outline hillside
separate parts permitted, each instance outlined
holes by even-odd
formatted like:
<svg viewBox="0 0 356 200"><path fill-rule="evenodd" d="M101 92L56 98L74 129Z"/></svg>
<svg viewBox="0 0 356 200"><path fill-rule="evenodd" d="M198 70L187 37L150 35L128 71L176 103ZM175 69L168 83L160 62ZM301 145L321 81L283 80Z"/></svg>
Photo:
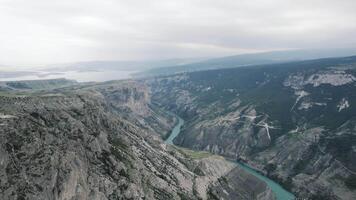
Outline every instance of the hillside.
<svg viewBox="0 0 356 200"><path fill-rule="evenodd" d="M61 79L57 79L39 80L34 80L14 81L1 81L0 84L0 91L8 91L13 90L13 91L34 90L45 90L58 88L65 87L78 84L76 81L62 78Z"/></svg>
<svg viewBox="0 0 356 200"><path fill-rule="evenodd" d="M241 196L243 200L251 197L263 200L274 199L274 195L266 185L254 177L242 171L236 170L236 166L217 156L206 155L202 157L194 157L195 152L189 152L164 144L161 138L171 129L175 122L174 118L151 104L151 98L146 86L132 81L114 81L98 84L83 84L52 90L30 91L23 91L20 96L15 93L0 96L0 199L34 199L53 200L78 199L138 199L206 199L210 198L212 187L219 189L218 181L226 175L238 177L242 180L236 185L240 192L228 193L231 200ZM254 188L246 187L246 182L259 185ZM249 194L248 198L243 196Z"/></svg>
<svg viewBox="0 0 356 200"><path fill-rule="evenodd" d="M345 57L266 65L214 70L179 74L145 80L152 87L153 100L157 105L178 113L186 122L182 133L173 142L178 145L197 150L205 150L234 159L243 160L279 182L301 197L316 199L355 199L356 167L355 135L356 125L356 57Z"/></svg>
<svg viewBox="0 0 356 200"><path fill-rule="evenodd" d="M203 60L199 62L188 63L184 65L170 66L165 66L147 70L137 73L137 76L141 77L150 76L166 75L185 72L189 72L206 70L238 67L245 66L261 65L277 63L284 63L294 61L308 60L324 58L331 57L342 57L356 55L356 49L311 49L309 50L293 50L277 51L258 53L245 54L225 57Z"/></svg>

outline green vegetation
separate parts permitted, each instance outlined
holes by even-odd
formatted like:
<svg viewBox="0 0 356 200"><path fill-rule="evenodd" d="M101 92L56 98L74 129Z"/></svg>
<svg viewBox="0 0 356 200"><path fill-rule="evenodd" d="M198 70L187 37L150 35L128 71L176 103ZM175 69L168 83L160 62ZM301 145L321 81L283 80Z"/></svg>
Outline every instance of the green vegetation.
<svg viewBox="0 0 356 200"><path fill-rule="evenodd" d="M352 135L343 135L341 136L337 136L330 138L329 138L324 142L327 142L327 148L329 152L330 152L341 161L346 163L351 161L353 158L352 159L350 152L352 151L352 147L355 143L356 145L356 136Z"/></svg>
<svg viewBox="0 0 356 200"><path fill-rule="evenodd" d="M114 138L111 140L112 145L115 147L126 150L128 149L128 145L124 142L124 140L118 137Z"/></svg>
<svg viewBox="0 0 356 200"><path fill-rule="evenodd" d="M178 151L179 151L183 154L193 159L201 159L209 157L213 155L209 152L203 151L195 151L184 148L177 147Z"/></svg>
<svg viewBox="0 0 356 200"><path fill-rule="evenodd" d="M210 187L207 192L208 196L207 199L210 200L220 200L220 199L214 192Z"/></svg>
<svg viewBox="0 0 356 200"><path fill-rule="evenodd" d="M110 139L110 142L112 145L110 149L112 155L114 155L117 159L121 161L129 168L133 168L133 162L132 164L133 155L132 157L128 144L121 138L118 137Z"/></svg>
<svg viewBox="0 0 356 200"><path fill-rule="evenodd" d="M264 167L267 172L268 175L276 170L277 167L276 164L272 163L269 163Z"/></svg>
<svg viewBox="0 0 356 200"><path fill-rule="evenodd" d="M16 97L23 96L27 96L31 93L24 92L20 92L8 91L0 91L0 96L7 97Z"/></svg>
<svg viewBox="0 0 356 200"><path fill-rule="evenodd" d="M347 187L352 190L356 190L356 175L352 175L348 177L345 181L346 182L344 182Z"/></svg>
<svg viewBox="0 0 356 200"><path fill-rule="evenodd" d="M307 166L311 160L318 150L316 144L312 144L314 145L311 145L304 155L303 155L301 160L298 160L296 164L293 169L294 169L295 173L297 174L303 171Z"/></svg>
<svg viewBox="0 0 356 200"><path fill-rule="evenodd" d="M166 66L150 69L138 74L145 76L153 76L162 75L173 74L181 72L187 72L207 70L216 69L229 68L233 68L245 66L260 65L272 65L270 66L280 65L285 62L297 60L308 60L320 58L335 57L340 57L350 55L355 52L350 51L348 54L339 54L339 50L334 50L327 53L324 49L323 51L317 50L294 50L290 51L280 51L261 53L249 54L245 54L205 60L190 63L182 65L178 65ZM319 59L322 60L327 61L335 65L339 63L338 59L330 58L328 59Z"/></svg>
<svg viewBox="0 0 356 200"><path fill-rule="evenodd" d="M10 88L12 88L18 90L36 90L51 89L69 86L77 84L77 82L75 81L64 79L50 79L46 80L31 80L25 81L27 80L21 81L11 81L5 82L5 85Z"/></svg>
<svg viewBox="0 0 356 200"><path fill-rule="evenodd" d="M198 166L196 167L195 167L193 171L196 175L200 176L204 176L205 174L203 170Z"/></svg>
<svg viewBox="0 0 356 200"><path fill-rule="evenodd" d="M208 147L225 155L233 155L238 150L243 150L242 154L249 159L254 159L257 154L259 165L268 151L277 152L276 156L273 160L274 164L268 164L268 159L265 163L267 174L286 188L291 189L297 182L293 182L293 178L300 173L307 175L328 168L327 164L318 163L324 154L331 155L350 169L354 170L353 147L356 143L355 128L356 98L354 76L356 76L356 56L352 57L325 59L260 66L253 66L186 73L181 75L168 76L164 78L156 79L158 102L170 109L177 111L187 122L177 141L180 145L197 149L204 149ZM189 151L185 150L185 154L193 158L198 159L209 156L209 153ZM356 188L355 177L351 177L344 182L350 188ZM264 123L270 126L267 138L263 131ZM290 157L286 158L283 147L289 153ZM288 177L283 176L278 177L279 173L285 173ZM179 94L184 94L184 98L180 98ZM340 109L341 102L344 107ZM347 69L346 66L354 66ZM297 128L297 133L293 132Z"/></svg>
<svg viewBox="0 0 356 200"><path fill-rule="evenodd" d="M222 176L223 177L218 178L218 180L221 184L222 183L228 184L228 181L226 177Z"/></svg>

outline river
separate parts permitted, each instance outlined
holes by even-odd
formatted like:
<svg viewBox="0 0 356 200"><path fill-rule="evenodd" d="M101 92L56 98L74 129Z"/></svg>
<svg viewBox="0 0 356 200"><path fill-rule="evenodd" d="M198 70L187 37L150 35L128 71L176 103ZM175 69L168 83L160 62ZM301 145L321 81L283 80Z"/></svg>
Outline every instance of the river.
<svg viewBox="0 0 356 200"><path fill-rule="evenodd" d="M253 175L267 184L275 194L277 199L278 200L291 200L295 199L295 196L291 193L286 190L280 185L274 181L263 175L259 173L249 166L247 164L238 162L234 162L234 163L247 172ZM169 144L173 145L173 142L174 138L178 136L181 130L181 128L184 124L184 120L178 116L176 116L178 120L178 122L172 130L170 135L169 136L165 141L168 145Z"/></svg>
<svg viewBox="0 0 356 200"><path fill-rule="evenodd" d="M182 125L183 127L184 121L184 120L178 116L177 115L178 122L172 130L169 136L165 141L168 145L169 144L173 145L173 139L178 136L178 135L180 132Z"/></svg>

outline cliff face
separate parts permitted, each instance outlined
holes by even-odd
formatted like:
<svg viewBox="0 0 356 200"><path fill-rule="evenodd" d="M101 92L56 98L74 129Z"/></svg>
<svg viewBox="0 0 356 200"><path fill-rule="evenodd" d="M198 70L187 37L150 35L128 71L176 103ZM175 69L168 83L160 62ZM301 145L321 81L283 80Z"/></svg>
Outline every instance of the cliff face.
<svg viewBox="0 0 356 200"><path fill-rule="evenodd" d="M356 199L355 186L356 178L355 151L355 128L356 98L354 94L356 81L356 57L350 57L299 62L266 66L247 67L187 73L146 80L147 84L151 86L154 96L152 101L157 102L161 106L178 113L187 122L182 132L173 143L178 145L198 150L205 150L235 159L242 159L281 183L286 187L302 197L330 199Z"/></svg>
<svg viewBox="0 0 356 200"><path fill-rule="evenodd" d="M215 182L214 183L210 190L210 195L216 197L216 199L251 199L266 200L274 198L274 195L271 190L267 189L265 183L261 182L249 175L244 173L242 169L238 168L234 168L233 170L229 172L226 176L222 177ZM244 185L244 188L239 186Z"/></svg>
<svg viewBox="0 0 356 200"><path fill-rule="evenodd" d="M166 111L162 109L151 104L151 97L149 93L149 90L146 85L133 81L112 81L101 84L97 84L91 85L87 87L78 89L81 92L86 91L88 92L93 91L97 91L108 102L111 107L111 112L114 112L124 118L138 126L144 130L149 132L152 134L157 134L165 137L166 135L174 125L176 119L172 116L166 113Z"/></svg>
<svg viewBox="0 0 356 200"><path fill-rule="evenodd" d="M194 176L188 169L158 145L154 147L154 142L147 133L129 122L110 112L110 107L104 97L100 98L100 93L43 97L31 97L2 99L1 108L2 112L13 117L2 120L1 139L1 169L2 199L15 199L19 198L42 199L139 199L146 195L148 199L185 196L193 198L192 188L188 186L190 185Z"/></svg>
<svg viewBox="0 0 356 200"><path fill-rule="evenodd" d="M108 82L110 83L84 85L25 95L0 96L0 199L68 199L172 199L193 199L208 198L207 192L211 185L220 177L229 173L234 166L223 160L212 157L201 159L193 159L183 151L162 143L160 130L167 132L175 122L171 119L167 120L162 111L149 104L150 98L145 87L140 84L132 82ZM218 175L209 173L213 170L218 171ZM206 183L203 188L198 182Z"/></svg>

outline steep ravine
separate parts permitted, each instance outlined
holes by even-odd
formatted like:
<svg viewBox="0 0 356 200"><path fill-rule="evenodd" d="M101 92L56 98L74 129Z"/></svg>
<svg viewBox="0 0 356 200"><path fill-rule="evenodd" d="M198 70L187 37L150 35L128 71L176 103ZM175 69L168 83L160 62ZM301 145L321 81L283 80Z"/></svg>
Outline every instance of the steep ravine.
<svg viewBox="0 0 356 200"><path fill-rule="evenodd" d="M230 161L239 168L243 169L247 173L251 174L267 184L269 188L271 188L276 197L277 200L291 200L295 199L295 196L291 193L287 191L281 186L277 183L265 176L258 172L254 169L247 165L247 164L236 161ZM172 145L173 145L173 140L179 135L181 128L184 124L184 120L180 117L176 115L177 121L178 121L172 130L169 136L165 141L165 143ZM241 173L241 170L238 171Z"/></svg>

